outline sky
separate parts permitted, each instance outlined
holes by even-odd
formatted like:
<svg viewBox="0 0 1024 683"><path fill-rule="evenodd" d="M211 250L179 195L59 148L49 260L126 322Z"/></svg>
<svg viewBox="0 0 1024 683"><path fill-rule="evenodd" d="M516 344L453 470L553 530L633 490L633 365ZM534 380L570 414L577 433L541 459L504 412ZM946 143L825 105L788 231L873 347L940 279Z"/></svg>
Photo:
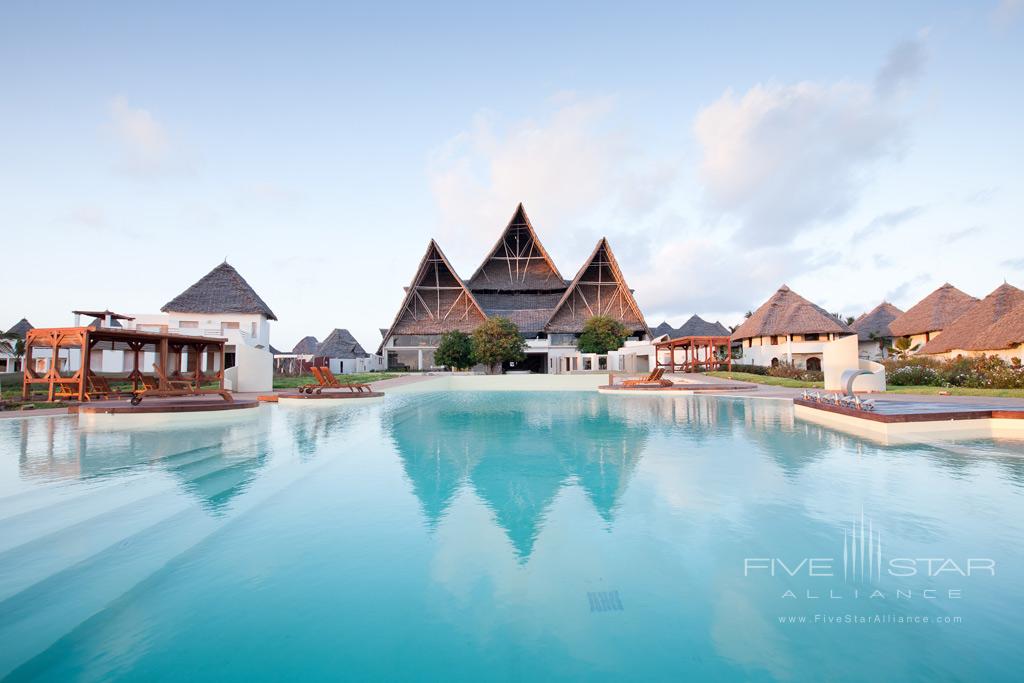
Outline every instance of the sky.
<svg viewBox="0 0 1024 683"><path fill-rule="evenodd" d="M335 327L347 327L368 350L376 349L431 238L435 238L464 279L474 271L521 201L563 276L573 277L600 237L606 236L648 321L680 324L692 314L734 325L784 283L830 311L856 316L886 299L905 310L946 280L980 298L1006 280L1024 288L1024 86L1024 0L821 3L468 3L259 3L4 2L0 15L0 329L26 316L35 326L70 325L75 307L152 313L226 258L276 312L270 342L286 350L307 333L322 339Z"/></svg>

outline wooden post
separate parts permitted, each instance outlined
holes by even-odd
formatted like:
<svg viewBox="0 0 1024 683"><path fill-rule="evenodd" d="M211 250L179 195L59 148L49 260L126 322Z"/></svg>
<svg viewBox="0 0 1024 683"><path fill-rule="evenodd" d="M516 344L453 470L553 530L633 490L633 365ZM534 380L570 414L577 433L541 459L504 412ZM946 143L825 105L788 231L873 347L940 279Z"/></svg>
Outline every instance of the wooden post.
<svg viewBox="0 0 1024 683"><path fill-rule="evenodd" d="M52 402L54 398L54 376L58 363L59 347L60 335L55 333L51 335L52 346L51 347L52 353L50 369L47 374L48 382L48 402Z"/></svg>
<svg viewBox="0 0 1024 683"><path fill-rule="evenodd" d="M81 402L88 399L87 392L88 380L90 369L90 358L91 352L89 342L89 332L87 330L82 333L81 347L82 351L82 357L80 365L79 374L78 400Z"/></svg>
<svg viewBox="0 0 1024 683"><path fill-rule="evenodd" d="M23 385L22 400L28 400L30 392L30 369L32 365L32 331L26 332L25 354L23 361Z"/></svg>
<svg viewBox="0 0 1024 683"><path fill-rule="evenodd" d="M158 350L159 364L161 371L158 381L158 385L161 390L165 390L170 388L164 377L167 377L168 373L169 340L164 336L160 341Z"/></svg>

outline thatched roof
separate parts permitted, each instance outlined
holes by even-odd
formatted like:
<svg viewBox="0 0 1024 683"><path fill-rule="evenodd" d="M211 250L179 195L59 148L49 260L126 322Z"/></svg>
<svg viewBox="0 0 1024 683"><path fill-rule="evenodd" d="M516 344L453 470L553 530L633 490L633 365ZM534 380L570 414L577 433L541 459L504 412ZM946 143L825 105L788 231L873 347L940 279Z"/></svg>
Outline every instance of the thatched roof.
<svg viewBox="0 0 1024 683"><path fill-rule="evenodd" d="M894 336L889 325L904 312L888 302L884 301L869 312L861 315L849 328L857 333L859 339L863 341Z"/></svg>
<svg viewBox="0 0 1024 683"><path fill-rule="evenodd" d="M347 359L352 358L364 358L370 356L346 329L336 328L317 346L314 356L318 357Z"/></svg>
<svg viewBox="0 0 1024 683"><path fill-rule="evenodd" d="M310 335L303 338L293 347L292 352L294 354L314 354L319 343L316 337Z"/></svg>
<svg viewBox="0 0 1024 683"><path fill-rule="evenodd" d="M762 336L819 333L850 333L849 327L823 309L797 294L783 285L737 329L732 333L731 338L736 340Z"/></svg>
<svg viewBox="0 0 1024 683"><path fill-rule="evenodd" d="M945 283L893 321L889 326L894 336L907 336L929 332L942 331L968 310L978 300L958 289L949 283Z"/></svg>
<svg viewBox="0 0 1024 683"><path fill-rule="evenodd" d="M586 320L595 315L607 315L617 320L632 332L641 332L649 335L650 331L631 290L627 284L608 241L604 236L598 241L593 251L562 295L545 327L546 331L556 333L580 333Z"/></svg>
<svg viewBox="0 0 1024 683"><path fill-rule="evenodd" d="M506 227L484 260L467 282L476 295L479 291L515 291L534 290L563 292L565 288L565 281L537 236L523 206L519 203Z"/></svg>
<svg viewBox="0 0 1024 683"><path fill-rule="evenodd" d="M731 333L718 321L713 323L705 320L694 314L679 328L675 332L675 337L699 336L727 336Z"/></svg>
<svg viewBox="0 0 1024 683"><path fill-rule="evenodd" d="M655 327L651 328L652 336L655 337L666 335L673 336L675 329L667 321L663 321Z"/></svg>
<svg viewBox="0 0 1024 683"><path fill-rule="evenodd" d="M235 269L225 261L216 267L194 284L162 307L162 312L212 313L236 313L261 314L272 320L278 320L269 307Z"/></svg>
<svg viewBox="0 0 1024 683"><path fill-rule="evenodd" d="M1005 282L982 300L976 303L940 334L922 347L920 353L933 354L959 350L972 351L990 351L1013 348L1024 341L1024 291Z"/></svg>
<svg viewBox="0 0 1024 683"><path fill-rule="evenodd" d="M23 317L20 321L7 330L6 334L15 336L21 339L25 339L27 332L35 328Z"/></svg>
<svg viewBox="0 0 1024 683"><path fill-rule="evenodd" d="M275 347L271 344L269 346L269 350L271 354L271 355L275 356L280 355L284 355L284 353Z"/></svg>

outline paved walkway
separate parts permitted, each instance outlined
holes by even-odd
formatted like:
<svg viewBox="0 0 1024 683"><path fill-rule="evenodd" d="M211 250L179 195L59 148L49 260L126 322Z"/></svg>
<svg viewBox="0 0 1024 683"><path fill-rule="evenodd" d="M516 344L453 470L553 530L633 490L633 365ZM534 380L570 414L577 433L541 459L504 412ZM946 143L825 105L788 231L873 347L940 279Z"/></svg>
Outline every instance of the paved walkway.
<svg viewBox="0 0 1024 683"><path fill-rule="evenodd" d="M701 393L721 396L770 398L792 400L805 390L800 389L757 384L693 373L666 374L666 378L679 383L718 384L734 386L738 384L746 385L744 389L731 389L723 392L705 391ZM888 401L937 404L953 406L991 407L995 406L1024 409L1024 399L978 396L947 396L885 393L869 395L874 401ZM375 391L385 391L390 388L431 380L439 376L431 373L415 373L369 383ZM67 412L66 408L55 408L26 411L0 411L0 419L32 416L63 415ZM241 399L254 399L269 392L242 392L234 395ZM278 389L271 393L294 393L294 389Z"/></svg>

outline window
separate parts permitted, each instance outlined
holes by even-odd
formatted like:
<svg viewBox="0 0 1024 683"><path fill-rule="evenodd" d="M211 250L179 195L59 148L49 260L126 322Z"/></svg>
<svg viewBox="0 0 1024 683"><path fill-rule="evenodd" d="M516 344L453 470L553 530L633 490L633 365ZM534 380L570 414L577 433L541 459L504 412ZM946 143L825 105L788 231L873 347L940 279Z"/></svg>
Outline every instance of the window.
<svg viewBox="0 0 1024 683"><path fill-rule="evenodd" d="M183 320L179 322L179 328L184 329L198 329L198 321Z"/></svg>
<svg viewBox="0 0 1024 683"><path fill-rule="evenodd" d="M437 346L440 342L440 335L393 335L393 345L397 347L422 347Z"/></svg>
<svg viewBox="0 0 1024 683"><path fill-rule="evenodd" d="M807 358L806 365L806 369L809 371L821 371L821 360L815 357Z"/></svg>
<svg viewBox="0 0 1024 683"><path fill-rule="evenodd" d="M553 333L548 335L550 345L557 346L576 346L576 334L558 333Z"/></svg>
<svg viewBox="0 0 1024 683"><path fill-rule="evenodd" d="M809 334L804 334L804 341L818 341L820 338L820 334L816 333Z"/></svg>
<svg viewBox="0 0 1024 683"><path fill-rule="evenodd" d="M222 322L220 327L222 336L227 330L239 330L239 323L235 322Z"/></svg>
<svg viewBox="0 0 1024 683"><path fill-rule="evenodd" d="M779 341L779 337L776 335L774 335L770 337L770 345L778 345Z"/></svg>
<svg viewBox="0 0 1024 683"><path fill-rule="evenodd" d="M257 324L254 320L251 324L251 336L256 337L257 335Z"/></svg>
<svg viewBox="0 0 1024 683"><path fill-rule="evenodd" d="M778 367L779 365L779 360L777 357L771 359L771 367Z"/></svg>
<svg viewBox="0 0 1024 683"><path fill-rule="evenodd" d="M236 360L236 355L233 351L231 352L226 352L224 356L225 358L225 368L231 368L235 366Z"/></svg>

